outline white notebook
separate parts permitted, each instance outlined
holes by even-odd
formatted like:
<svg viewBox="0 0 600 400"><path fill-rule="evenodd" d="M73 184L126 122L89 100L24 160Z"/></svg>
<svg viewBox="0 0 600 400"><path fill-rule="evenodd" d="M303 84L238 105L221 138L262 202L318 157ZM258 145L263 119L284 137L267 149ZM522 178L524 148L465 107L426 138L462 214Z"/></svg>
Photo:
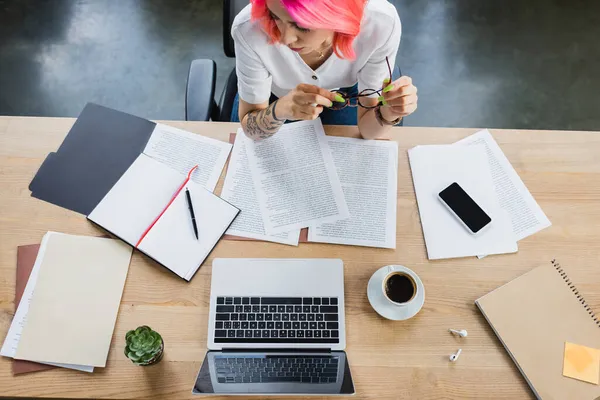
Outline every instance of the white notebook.
<svg viewBox="0 0 600 400"><path fill-rule="evenodd" d="M482 130L455 143L454 146L469 146L473 145L485 147L488 160L493 178L493 182L501 207L509 212L513 228L517 241L523 239L551 225L550 221L532 195L494 138L488 130Z"/></svg>
<svg viewBox="0 0 600 400"><path fill-rule="evenodd" d="M484 146L476 146L428 145L415 147L408 152L420 217L429 260L493 254L514 253L518 250L509 215L501 208L494 188L489 165ZM492 219L491 226L477 235L470 234L445 207L438 198L438 193L456 181Z"/></svg>
<svg viewBox="0 0 600 400"><path fill-rule="evenodd" d="M140 243L138 249L179 276L189 281L198 269L237 215L238 209L191 180L186 185L190 193L198 229L198 240L195 236L186 198L185 188L168 204L186 179L185 175L145 155L141 154L87 218L94 222L134 247L155 219L165 210Z"/></svg>

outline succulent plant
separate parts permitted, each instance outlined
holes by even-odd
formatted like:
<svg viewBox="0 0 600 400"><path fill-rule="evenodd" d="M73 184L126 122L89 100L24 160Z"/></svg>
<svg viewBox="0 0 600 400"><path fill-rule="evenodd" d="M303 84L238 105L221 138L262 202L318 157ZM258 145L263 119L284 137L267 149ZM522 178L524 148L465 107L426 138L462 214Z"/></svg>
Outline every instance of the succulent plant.
<svg viewBox="0 0 600 400"><path fill-rule="evenodd" d="M141 326L136 329L128 331L125 336L126 341L125 354L135 365L146 366L154 364L161 360L164 350L164 342L161 335L147 326Z"/></svg>

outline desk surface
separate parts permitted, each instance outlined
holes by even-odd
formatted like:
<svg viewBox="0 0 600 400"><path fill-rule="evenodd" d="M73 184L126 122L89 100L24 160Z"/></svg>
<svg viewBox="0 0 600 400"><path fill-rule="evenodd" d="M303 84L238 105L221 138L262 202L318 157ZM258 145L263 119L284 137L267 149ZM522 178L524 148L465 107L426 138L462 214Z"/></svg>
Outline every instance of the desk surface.
<svg viewBox="0 0 600 400"><path fill-rule="evenodd" d="M89 375L61 369L12 377L10 359L0 359L0 396L43 396L57 398L191 398L191 388L206 351L207 320L212 259L216 257L318 257L341 258L345 264L346 290L347 350L358 396L362 399L478 399L482 398L507 399L533 398L527 384L474 304L474 300L536 266L557 257L594 310L600 310L600 271L598 267L600 243L600 133L581 132L492 130L493 135L552 222L553 226L520 242L518 254L431 262L427 260L406 151L417 144L451 143L476 131L472 129L404 128L395 128L394 135L399 144L397 250L317 244L301 244L297 248L278 244L247 242L221 241L191 282L187 283L135 252L132 260L106 368ZM12 318L17 246L39 242L47 230L84 235L97 235L102 233L80 215L32 198L27 187L46 154L58 147L74 121L70 119L0 117L0 340L4 339ZM404 322L387 321L378 316L369 305L366 294L367 281L373 272L386 264L404 264L419 274L426 288L426 301L423 309L416 317ZM162 363L148 368L136 367L122 354L126 330L146 324L160 332L165 339L166 352ZM166 122L174 126L223 140L238 127L236 123ZM326 132L336 135L357 135L356 128L329 127ZM458 339L448 333L447 328L468 329L468 339ZM458 363L448 363L448 356L459 348L464 349Z"/></svg>

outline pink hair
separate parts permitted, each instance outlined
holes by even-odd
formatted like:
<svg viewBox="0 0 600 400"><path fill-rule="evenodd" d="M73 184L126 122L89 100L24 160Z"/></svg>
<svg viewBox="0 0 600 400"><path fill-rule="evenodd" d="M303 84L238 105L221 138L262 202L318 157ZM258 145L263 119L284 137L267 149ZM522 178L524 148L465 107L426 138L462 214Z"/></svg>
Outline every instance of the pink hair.
<svg viewBox="0 0 600 400"><path fill-rule="evenodd" d="M282 4L293 19L303 27L311 29L324 29L334 31L333 49L336 55L341 58L355 59L355 52L352 45L355 38L359 34L366 0L281 0ZM270 16L265 0L251 0L252 6L252 19L259 21L272 42L280 41L280 33L275 22Z"/></svg>

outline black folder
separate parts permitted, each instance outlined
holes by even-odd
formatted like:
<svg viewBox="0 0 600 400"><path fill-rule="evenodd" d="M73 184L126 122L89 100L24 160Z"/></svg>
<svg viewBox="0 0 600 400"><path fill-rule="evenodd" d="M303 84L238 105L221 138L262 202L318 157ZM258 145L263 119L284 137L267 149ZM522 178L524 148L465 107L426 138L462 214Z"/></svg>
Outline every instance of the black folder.
<svg viewBox="0 0 600 400"><path fill-rule="evenodd" d="M143 151L156 125L154 122L88 102L56 153L50 153L44 161L29 186L32 196L64 208L86 215L90 213Z"/></svg>

